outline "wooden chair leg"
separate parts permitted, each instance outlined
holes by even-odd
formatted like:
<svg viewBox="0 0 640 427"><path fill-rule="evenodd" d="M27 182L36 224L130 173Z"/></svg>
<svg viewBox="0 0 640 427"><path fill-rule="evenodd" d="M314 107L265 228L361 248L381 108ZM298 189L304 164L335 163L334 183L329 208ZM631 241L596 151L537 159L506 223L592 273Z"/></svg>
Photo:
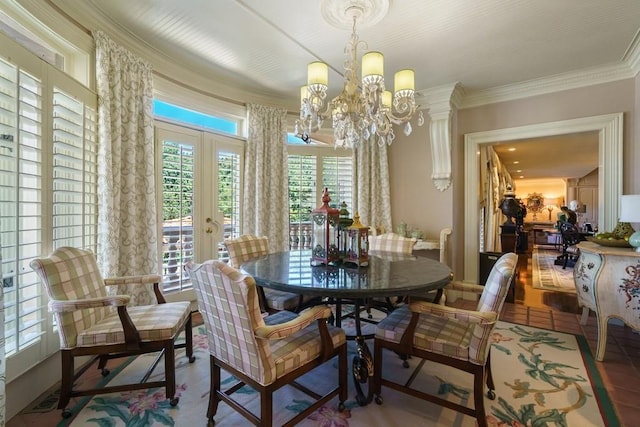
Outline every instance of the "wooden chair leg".
<svg viewBox="0 0 640 427"><path fill-rule="evenodd" d="M185 349L186 355L189 361L189 363L193 363L195 361L195 357L193 354L193 342L192 321L192 317L190 313L185 326Z"/></svg>
<svg viewBox="0 0 640 427"><path fill-rule="evenodd" d="M374 369L373 384L372 384L375 401L378 405L382 403L381 391L382 363L383 365L382 357L383 351L381 346L374 342L374 358L373 356L374 364Z"/></svg>
<svg viewBox="0 0 640 427"><path fill-rule="evenodd" d="M165 366L166 395L167 399L170 399L171 406L176 406L179 400L175 395L176 393L175 368L175 353L174 342L171 338L167 343L164 350Z"/></svg>
<svg viewBox="0 0 640 427"><path fill-rule="evenodd" d="M485 371L484 367L479 367L479 369L474 372L474 404L478 427L487 427L487 423L485 410L484 405L484 379Z"/></svg>
<svg viewBox="0 0 640 427"><path fill-rule="evenodd" d="M339 398L339 409L342 410L344 406L344 402L348 399L348 379L347 377L348 373L347 358L348 360L347 348L345 345L340 352L339 357L339 385L340 389Z"/></svg>
<svg viewBox="0 0 640 427"><path fill-rule="evenodd" d="M272 390L264 388L260 391L261 399L261 421L260 425L266 427L272 427L273 422L272 395Z"/></svg>
<svg viewBox="0 0 640 427"><path fill-rule="evenodd" d="M58 405L58 409L65 409L70 400L74 381L74 358L69 350L61 350L61 387Z"/></svg>
<svg viewBox="0 0 640 427"><path fill-rule="evenodd" d="M220 367L215 364L214 356L210 356L210 391L209 402L207 412L207 419L211 420L214 415L216 414L219 401L218 393L221 388L221 372Z"/></svg>
<svg viewBox="0 0 640 427"><path fill-rule="evenodd" d="M98 364L97 369L98 369L102 371L102 375L104 376L108 375L108 370L105 370L107 363L109 359L108 355L100 355Z"/></svg>
<svg viewBox="0 0 640 427"><path fill-rule="evenodd" d="M487 379L486 383L488 390L488 396L491 400L495 399L495 392L494 394L495 387L493 378L492 374L491 363L491 353L489 349L486 365Z"/></svg>

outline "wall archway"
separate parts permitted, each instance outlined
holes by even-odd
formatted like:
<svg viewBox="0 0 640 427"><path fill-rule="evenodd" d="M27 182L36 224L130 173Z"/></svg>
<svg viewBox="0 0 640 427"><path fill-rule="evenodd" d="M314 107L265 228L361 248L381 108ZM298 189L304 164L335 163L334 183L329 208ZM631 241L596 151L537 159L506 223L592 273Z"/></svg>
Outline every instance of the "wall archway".
<svg viewBox="0 0 640 427"><path fill-rule="evenodd" d="M618 218L619 200L622 190L623 113L612 114L508 128L465 134L465 173L464 262L464 281L476 283L478 279L479 237L479 164L478 153L482 145L512 140L516 143L520 139L593 131L598 132L599 199L603 202L598 207L599 227L603 230L609 230L614 228Z"/></svg>

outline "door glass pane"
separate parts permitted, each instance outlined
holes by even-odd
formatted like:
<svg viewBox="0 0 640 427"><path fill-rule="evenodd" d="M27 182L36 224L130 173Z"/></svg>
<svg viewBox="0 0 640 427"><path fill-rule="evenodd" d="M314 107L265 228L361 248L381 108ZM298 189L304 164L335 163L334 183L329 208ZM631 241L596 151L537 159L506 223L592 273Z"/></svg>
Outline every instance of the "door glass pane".
<svg viewBox="0 0 640 427"><path fill-rule="evenodd" d="M163 228L162 235L162 261L163 289L168 292L182 290L190 286L190 281L185 273L184 265L193 259L193 236L194 156L193 146L176 142L162 141L162 175L163 197L162 204Z"/></svg>
<svg viewBox="0 0 640 427"><path fill-rule="evenodd" d="M224 240L239 237L240 233L240 197L241 193L240 182L240 155L236 153L224 152L219 152L218 157L218 209L223 215L223 234ZM224 245L224 241L218 242L218 258L222 260L228 260L228 255Z"/></svg>
<svg viewBox="0 0 640 427"><path fill-rule="evenodd" d="M312 241L311 211L316 208L316 156L306 155L288 155L289 185L290 246L291 249L310 249Z"/></svg>

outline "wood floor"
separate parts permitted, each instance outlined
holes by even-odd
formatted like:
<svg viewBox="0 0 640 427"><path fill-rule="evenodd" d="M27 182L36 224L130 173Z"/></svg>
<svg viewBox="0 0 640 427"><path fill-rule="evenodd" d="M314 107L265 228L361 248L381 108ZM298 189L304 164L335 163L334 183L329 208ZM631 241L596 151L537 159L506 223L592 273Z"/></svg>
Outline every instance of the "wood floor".
<svg viewBox="0 0 640 427"><path fill-rule="evenodd" d="M519 254L518 267L518 275L515 286L514 302L506 303L501 318L507 321L564 332L584 335L588 340L592 353L595 354L597 331L595 324L595 317L592 313L586 326L579 325L579 313L581 312L574 294L544 291L532 288L531 251L531 244L527 252ZM634 427L639 425L640 413L638 406L640 399L640 335L625 327L616 325L610 325L605 361L596 363L609 395L613 402L622 426ZM17 415L7 423L7 427L44 426L54 426L60 421L58 410L42 414Z"/></svg>

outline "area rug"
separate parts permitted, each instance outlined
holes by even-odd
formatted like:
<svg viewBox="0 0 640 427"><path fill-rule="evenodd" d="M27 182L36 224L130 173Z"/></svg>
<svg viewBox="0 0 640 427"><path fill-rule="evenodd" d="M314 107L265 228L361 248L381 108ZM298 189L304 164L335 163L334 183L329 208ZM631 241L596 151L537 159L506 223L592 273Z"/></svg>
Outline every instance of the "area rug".
<svg viewBox="0 0 640 427"><path fill-rule="evenodd" d="M533 288L554 291L576 293L573 275L573 269L570 267L563 269L561 265L555 265L554 262L560 253L553 250L542 249L535 246L532 253L532 273L533 279L532 284Z"/></svg>
<svg viewBox="0 0 640 427"><path fill-rule="evenodd" d="M492 361L497 398L492 401L485 397L488 426L614 426L619 424L586 342L582 337L499 321L493 335ZM209 365L205 329L201 326L194 329L195 363L189 364L179 350L177 376L180 401L176 407L171 407L164 396L164 388L109 394L86 399L73 408L75 418L61 421L57 426L172 426L205 425L209 389ZM300 425L329 427L374 426L476 426L473 418L382 387L383 404L361 407L354 401L354 388L350 383L349 399L343 412L337 412L337 398L304 420ZM410 359L410 369L403 368L397 354L385 354L385 377L408 379L414 369L420 369L414 385L452 400L472 404L472 379L470 375L433 363L420 365L416 359ZM288 387L275 394L274 425L280 425L307 405L307 397ZM120 369L114 370L106 380L112 385L141 374L153 358L146 355L131 359ZM329 387L336 378L336 361L330 361L302 378L305 385L317 388ZM250 424L222 402L215 417L216 426L244 426ZM253 410L258 411L258 394L247 386L238 391Z"/></svg>

